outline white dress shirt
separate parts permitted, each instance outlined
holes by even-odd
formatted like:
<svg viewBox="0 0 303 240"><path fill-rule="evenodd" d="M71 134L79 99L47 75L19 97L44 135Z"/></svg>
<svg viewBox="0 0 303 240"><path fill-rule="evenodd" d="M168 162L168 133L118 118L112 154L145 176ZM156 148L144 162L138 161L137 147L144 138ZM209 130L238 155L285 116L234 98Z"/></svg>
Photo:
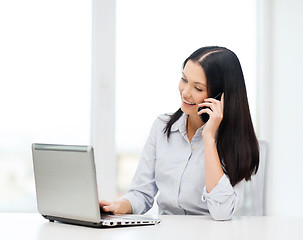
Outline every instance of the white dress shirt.
<svg viewBox="0 0 303 240"><path fill-rule="evenodd" d="M190 142L187 136L186 126L188 115L184 114L172 125L170 138L167 140L167 134L163 132L167 122L170 119L168 115L161 115L155 120L140 158L139 164L128 193L122 197L130 201L132 208L133 214L142 214L148 211L152 207L155 195L158 193L157 203L159 208L159 214L190 215L210 215L216 220L225 220L230 219L238 207L243 194L244 180L233 187L230 183L229 178L224 174L210 193L207 193L205 185L205 167L204 144L202 138L202 133L204 126L198 129Z"/></svg>

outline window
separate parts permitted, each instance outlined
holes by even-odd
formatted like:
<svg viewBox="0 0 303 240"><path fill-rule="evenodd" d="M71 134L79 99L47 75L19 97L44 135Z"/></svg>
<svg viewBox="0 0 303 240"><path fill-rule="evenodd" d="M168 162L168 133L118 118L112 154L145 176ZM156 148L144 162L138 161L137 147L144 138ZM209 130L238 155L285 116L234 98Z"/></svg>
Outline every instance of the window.
<svg viewBox="0 0 303 240"><path fill-rule="evenodd" d="M81 0L27 0L0 1L0 61L1 67L0 76L1 82L0 95L1 107L0 144L0 211L36 211L36 206L31 151L31 143L38 142L76 144L90 144L92 127L91 122L92 30L92 2ZM254 119L255 113L255 75L256 30L255 1L225 0L208 1L194 0L181 1L165 0L144 1L136 0L116 0L116 144L118 159L118 189L120 194L126 193L136 168L139 156L154 120L158 114L177 111L180 104L178 88L182 62L193 51L202 46L209 45L222 45L234 50L240 59L246 80L251 110ZM109 2L92 1L102 10L106 6L112 8ZM110 26L104 32L115 29Z"/></svg>
<svg viewBox="0 0 303 240"><path fill-rule="evenodd" d="M32 142L72 144L90 144L91 84L91 53L92 5L90 1L80 0L31 0L0 1L0 28L1 32L0 47L0 63L1 67L0 76L1 81L0 96L1 107L0 144L0 211L16 211L21 212L36 211L36 205L31 150Z"/></svg>

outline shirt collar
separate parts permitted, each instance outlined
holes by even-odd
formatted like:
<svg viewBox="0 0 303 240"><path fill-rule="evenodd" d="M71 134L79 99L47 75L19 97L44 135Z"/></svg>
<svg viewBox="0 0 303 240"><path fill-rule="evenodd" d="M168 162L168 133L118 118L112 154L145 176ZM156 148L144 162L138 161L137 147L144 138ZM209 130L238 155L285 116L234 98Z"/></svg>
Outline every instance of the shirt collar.
<svg viewBox="0 0 303 240"><path fill-rule="evenodd" d="M180 130L179 131L182 133L186 133L186 128L188 116L188 114L182 113L181 117L172 125L171 130L172 132ZM204 124L197 130L203 130L203 129L205 126L205 124Z"/></svg>
<svg viewBox="0 0 303 240"><path fill-rule="evenodd" d="M184 113L182 113L181 117L172 125L171 129L172 133L174 131L180 130L181 131L186 130L186 126L188 115Z"/></svg>

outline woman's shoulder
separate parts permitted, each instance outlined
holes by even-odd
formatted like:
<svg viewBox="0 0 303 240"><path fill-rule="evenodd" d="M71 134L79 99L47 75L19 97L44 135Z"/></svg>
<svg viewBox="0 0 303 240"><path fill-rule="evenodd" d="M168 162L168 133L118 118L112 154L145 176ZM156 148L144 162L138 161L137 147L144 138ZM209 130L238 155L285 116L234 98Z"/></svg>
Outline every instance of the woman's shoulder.
<svg viewBox="0 0 303 240"><path fill-rule="evenodd" d="M159 122L158 123L166 125L171 119L171 118L174 113L166 113L162 114L158 115L158 116L155 121L155 122Z"/></svg>
<svg viewBox="0 0 303 240"><path fill-rule="evenodd" d="M174 116L174 113L173 113L166 113L162 114L158 115L158 116L155 121L155 125L156 124L159 126L166 126L169 121L171 120L173 114ZM182 118L183 120L182 116L173 124L175 125L178 121L178 125L180 121L183 121Z"/></svg>
<svg viewBox="0 0 303 240"><path fill-rule="evenodd" d="M164 122L166 122L170 120L172 115L174 114L172 113L166 113L158 115L157 120Z"/></svg>
<svg viewBox="0 0 303 240"><path fill-rule="evenodd" d="M156 128L166 126L170 119L171 119L171 115L173 114L170 113L163 113L165 114L161 114L156 117L153 124L154 129L156 126Z"/></svg>

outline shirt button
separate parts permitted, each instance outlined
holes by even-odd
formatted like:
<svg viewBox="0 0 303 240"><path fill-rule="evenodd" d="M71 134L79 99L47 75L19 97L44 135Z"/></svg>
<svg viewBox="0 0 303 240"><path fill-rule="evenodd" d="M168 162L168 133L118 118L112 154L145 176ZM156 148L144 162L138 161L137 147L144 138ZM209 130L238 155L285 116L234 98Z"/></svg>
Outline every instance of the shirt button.
<svg viewBox="0 0 303 240"><path fill-rule="evenodd" d="M172 201L172 203L175 207L177 205L176 202L177 201Z"/></svg>
<svg viewBox="0 0 303 240"><path fill-rule="evenodd" d="M192 148L193 151L195 149L193 145Z"/></svg>

